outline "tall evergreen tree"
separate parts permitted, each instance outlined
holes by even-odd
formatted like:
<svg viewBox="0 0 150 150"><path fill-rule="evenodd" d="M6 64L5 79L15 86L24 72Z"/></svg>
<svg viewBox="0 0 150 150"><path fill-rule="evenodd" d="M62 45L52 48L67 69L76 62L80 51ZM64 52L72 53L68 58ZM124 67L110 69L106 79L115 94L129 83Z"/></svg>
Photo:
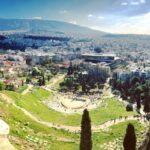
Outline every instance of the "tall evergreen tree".
<svg viewBox="0 0 150 150"><path fill-rule="evenodd" d="M133 125L129 123L128 125L124 139L123 146L124 146L124 150L136 150L136 137L134 127Z"/></svg>
<svg viewBox="0 0 150 150"><path fill-rule="evenodd" d="M45 85L45 77L43 73L42 78L42 85Z"/></svg>
<svg viewBox="0 0 150 150"><path fill-rule="evenodd" d="M89 115L89 113L87 109L85 109L82 116L81 126L81 130L80 145L80 150L92 150L92 141L91 136L92 138L91 125L91 121Z"/></svg>
<svg viewBox="0 0 150 150"><path fill-rule="evenodd" d="M73 67L72 62L70 62L70 66L69 66L67 75L72 75L74 71Z"/></svg>
<svg viewBox="0 0 150 150"><path fill-rule="evenodd" d="M140 109L141 107L141 93L142 91L141 86L138 86L135 90L135 96L137 105L137 109Z"/></svg>
<svg viewBox="0 0 150 150"><path fill-rule="evenodd" d="M144 102L144 111L145 113L149 113L150 111L150 100L149 87L147 87L149 86L145 87L144 92L144 96L145 94L144 99L145 97Z"/></svg>
<svg viewBox="0 0 150 150"><path fill-rule="evenodd" d="M146 98L144 101L144 111L145 113L149 113L150 112L150 108L149 99Z"/></svg>

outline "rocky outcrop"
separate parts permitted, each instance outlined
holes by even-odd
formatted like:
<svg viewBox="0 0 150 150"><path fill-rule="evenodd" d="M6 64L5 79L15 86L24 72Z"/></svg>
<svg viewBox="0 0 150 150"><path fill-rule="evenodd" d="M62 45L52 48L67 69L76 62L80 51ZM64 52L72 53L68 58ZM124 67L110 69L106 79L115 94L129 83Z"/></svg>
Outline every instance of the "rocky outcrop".
<svg viewBox="0 0 150 150"><path fill-rule="evenodd" d="M0 150L15 150L15 149L9 141L8 137L10 130L9 125L7 123L0 119Z"/></svg>

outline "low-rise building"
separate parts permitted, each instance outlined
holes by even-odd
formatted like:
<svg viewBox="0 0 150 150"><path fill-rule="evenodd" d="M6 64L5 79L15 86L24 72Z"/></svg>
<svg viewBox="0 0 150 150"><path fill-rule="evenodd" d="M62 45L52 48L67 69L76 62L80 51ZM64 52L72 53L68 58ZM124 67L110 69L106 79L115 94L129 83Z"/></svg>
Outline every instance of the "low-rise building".
<svg viewBox="0 0 150 150"><path fill-rule="evenodd" d="M116 59L116 55L114 54L107 54L101 53L103 54L95 54L91 53L93 54L83 54L81 55L84 60L87 61L95 63L104 62L110 63L114 61Z"/></svg>
<svg viewBox="0 0 150 150"><path fill-rule="evenodd" d="M110 77L111 73L111 70L109 66L102 63L96 63L98 64L89 62L85 62L83 63L82 64L83 68L87 71L89 75L93 76L93 78L101 79L105 79L104 80L109 77Z"/></svg>
<svg viewBox="0 0 150 150"><path fill-rule="evenodd" d="M54 54L48 53L41 51L43 52L38 51L32 52L34 51L26 53L26 60L27 64L33 65L36 64L43 64L41 63L52 61L52 60L54 56Z"/></svg>
<svg viewBox="0 0 150 150"><path fill-rule="evenodd" d="M141 69L139 68L137 69L136 69L129 71L131 70L125 70L127 71L123 70L113 72L113 78L114 78L118 79L122 81L126 81L128 79L132 79L130 78L136 77L142 79L150 79L150 68Z"/></svg>

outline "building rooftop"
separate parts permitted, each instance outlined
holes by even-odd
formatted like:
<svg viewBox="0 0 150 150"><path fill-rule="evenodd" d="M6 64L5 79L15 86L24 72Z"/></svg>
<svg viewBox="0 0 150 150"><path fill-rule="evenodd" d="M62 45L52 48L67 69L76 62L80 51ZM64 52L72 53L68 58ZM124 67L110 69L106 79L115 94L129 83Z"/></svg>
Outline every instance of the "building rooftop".
<svg viewBox="0 0 150 150"><path fill-rule="evenodd" d="M40 51L42 52L38 51L33 51L29 52L26 52L27 55L34 56L40 56L38 57L43 56L55 56L53 55L55 54L46 52Z"/></svg>
<svg viewBox="0 0 150 150"><path fill-rule="evenodd" d="M116 57L116 55L115 54L107 53L99 53L101 54L93 53L85 53L81 55L84 56L105 56L110 57L108 56L112 57Z"/></svg>

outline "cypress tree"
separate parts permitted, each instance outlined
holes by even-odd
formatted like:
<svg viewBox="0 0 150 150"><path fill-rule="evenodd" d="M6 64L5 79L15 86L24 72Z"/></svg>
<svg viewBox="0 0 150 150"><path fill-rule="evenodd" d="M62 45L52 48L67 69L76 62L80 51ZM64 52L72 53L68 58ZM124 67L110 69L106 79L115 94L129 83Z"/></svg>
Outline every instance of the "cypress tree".
<svg viewBox="0 0 150 150"><path fill-rule="evenodd" d="M134 127L133 125L129 123L128 125L124 139L123 146L124 146L124 150L136 150L136 137Z"/></svg>
<svg viewBox="0 0 150 150"><path fill-rule="evenodd" d="M89 115L89 113L87 109L85 109L82 116L81 126L81 130L80 145L80 150L92 150L92 142L91 135L92 137L91 126L91 121Z"/></svg>
<svg viewBox="0 0 150 150"><path fill-rule="evenodd" d="M45 85L45 78L43 73L42 80L42 85Z"/></svg>
<svg viewBox="0 0 150 150"><path fill-rule="evenodd" d="M148 92L145 93L144 107L144 111L145 113L149 113L150 112L149 99L150 98Z"/></svg>

